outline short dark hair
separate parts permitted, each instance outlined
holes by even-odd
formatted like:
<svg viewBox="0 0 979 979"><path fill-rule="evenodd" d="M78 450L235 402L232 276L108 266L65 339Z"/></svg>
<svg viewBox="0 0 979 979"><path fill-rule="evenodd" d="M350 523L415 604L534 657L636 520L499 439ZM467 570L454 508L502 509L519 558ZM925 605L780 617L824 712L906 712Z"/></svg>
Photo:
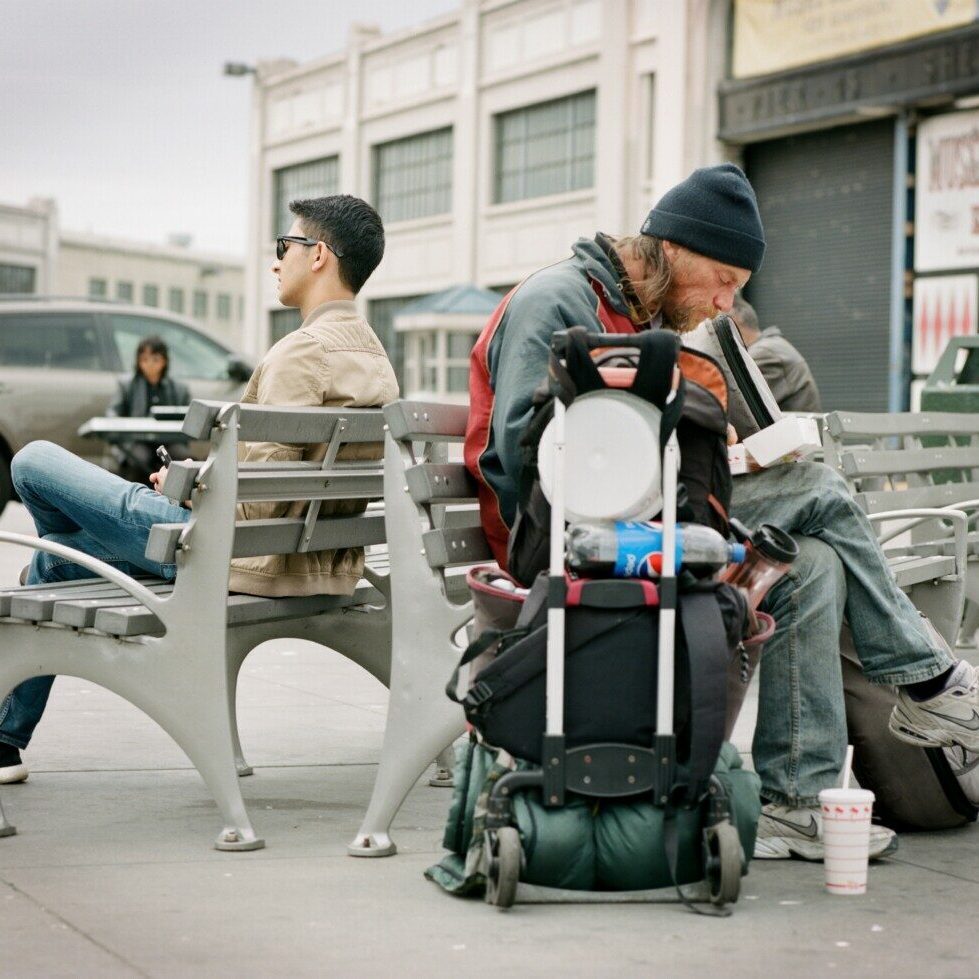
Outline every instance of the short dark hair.
<svg viewBox="0 0 979 979"><path fill-rule="evenodd" d="M289 203L289 210L301 220L305 233L332 246L343 256L338 259L339 275L342 283L354 293L358 293L381 260L384 252L384 229L380 216L366 201L350 195L333 195L324 197L294 200Z"/></svg>
<svg viewBox="0 0 979 979"><path fill-rule="evenodd" d="M167 375L169 364L169 354L167 345L158 335L149 335L141 339L136 349L135 355L134 372L137 376L141 374L139 366L139 360L144 352L161 355L165 358L165 363L161 378Z"/></svg>
<svg viewBox="0 0 979 979"><path fill-rule="evenodd" d="M760 332L760 326L758 317L756 312L752 305L746 301L739 292L734 298L732 310L733 317L739 325L753 332Z"/></svg>

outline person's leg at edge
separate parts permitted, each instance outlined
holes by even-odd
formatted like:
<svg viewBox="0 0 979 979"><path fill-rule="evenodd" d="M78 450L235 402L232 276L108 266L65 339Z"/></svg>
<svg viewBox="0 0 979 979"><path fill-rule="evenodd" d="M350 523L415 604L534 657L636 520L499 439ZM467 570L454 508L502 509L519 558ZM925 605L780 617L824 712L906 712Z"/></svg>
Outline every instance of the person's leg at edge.
<svg viewBox="0 0 979 979"><path fill-rule="evenodd" d="M12 467L13 483L33 519L39 537L73 548L111 564L128 574L149 573L172 578L176 569L171 565L163 566L145 559L144 552L150 528L156 523L186 521L189 512L149 489L124 481L50 443L36 441L17 454ZM0 783L26 779L27 769L21 763L18 751L26 747L45 707L54 677L42 675L20 683L0 704ZM90 571L65 559L38 550L31 561L26 583L33 584L93 577Z"/></svg>

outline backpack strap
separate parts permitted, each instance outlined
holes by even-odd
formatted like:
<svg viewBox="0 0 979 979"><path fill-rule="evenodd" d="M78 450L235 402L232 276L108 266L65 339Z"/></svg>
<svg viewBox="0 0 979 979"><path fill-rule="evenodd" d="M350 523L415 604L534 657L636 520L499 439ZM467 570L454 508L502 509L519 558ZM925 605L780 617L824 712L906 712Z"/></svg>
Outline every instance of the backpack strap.
<svg viewBox="0 0 979 979"><path fill-rule="evenodd" d="M691 733L690 754L686 765L689 781L682 788L687 799L692 802L699 800L706 790L717 761L724 735L726 711L728 662L730 657L723 620L717 600L712 592L682 592L678 597L679 619L684 638L690 686L690 727Z"/></svg>

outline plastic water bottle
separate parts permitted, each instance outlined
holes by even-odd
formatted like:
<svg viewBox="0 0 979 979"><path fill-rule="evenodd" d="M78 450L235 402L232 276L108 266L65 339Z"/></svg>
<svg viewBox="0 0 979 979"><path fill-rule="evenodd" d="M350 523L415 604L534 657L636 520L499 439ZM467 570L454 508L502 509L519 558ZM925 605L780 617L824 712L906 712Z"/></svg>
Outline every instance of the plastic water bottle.
<svg viewBox="0 0 979 979"><path fill-rule="evenodd" d="M662 568L662 523L629 521L573 524L566 533L566 561L569 568L578 573L595 577L658 578ZM683 567L693 571L715 571L733 562L744 560L745 546L729 542L711 528L699 524L681 523L676 526L675 560L677 568Z"/></svg>
<svg viewBox="0 0 979 979"><path fill-rule="evenodd" d="M745 558L741 564L725 570L720 579L746 590L749 607L756 610L770 589L785 573L798 555L798 545L790 535L774 525L762 524L751 535Z"/></svg>

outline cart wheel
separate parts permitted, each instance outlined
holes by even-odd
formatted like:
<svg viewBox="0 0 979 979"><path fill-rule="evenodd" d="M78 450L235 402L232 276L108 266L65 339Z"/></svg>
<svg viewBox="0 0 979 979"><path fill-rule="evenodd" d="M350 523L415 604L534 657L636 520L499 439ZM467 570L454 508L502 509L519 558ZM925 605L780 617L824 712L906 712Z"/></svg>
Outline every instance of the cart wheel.
<svg viewBox="0 0 979 979"><path fill-rule="evenodd" d="M736 902L739 896L742 871L741 844L736 828L726 820L705 829L705 876L707 880L711 903L718 906Z"/></svg>
<svg viewBox="0 0 979 979"><path fill-rule="evenodd" d="M489 858L487 870L486 902L501 908L510 908L514 902L521 864L521 846L518 830L513 827L503 827L496 831L487 831L487 843L489 850Z"/></svg>

